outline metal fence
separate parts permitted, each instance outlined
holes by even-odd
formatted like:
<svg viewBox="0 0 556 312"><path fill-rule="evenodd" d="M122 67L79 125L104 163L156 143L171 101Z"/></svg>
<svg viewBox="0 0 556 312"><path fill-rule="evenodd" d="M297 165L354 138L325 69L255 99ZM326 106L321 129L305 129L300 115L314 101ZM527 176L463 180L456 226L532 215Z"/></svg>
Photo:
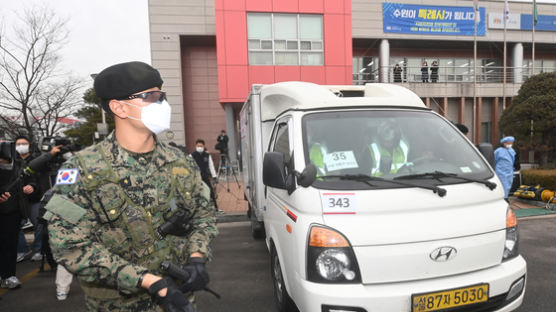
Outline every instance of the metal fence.
<svg viewBox="0 0 556 312"><path fill-rule="evenodd" d="M468 83L473 83L475 78L478 83L503 83L504 79L504 67L482 66L476 66L477 73L475 76L473 67L456 67L452 66L446 67L437 67L433 70L430 66L425 68L421 67L400 66L398 71L394 71L395 66L389 66L387 70L387 77L386 81L392 83L451 83L455 82ZM532 74L530 68L516 67L506 67L506 83L521 83L528 78ZM380 69L376 69L371 72L359 72L353 74L353 83L356 85L362 85L366 83L380 82ZM556 72L556 68L544 68L540 69L534 69L536 74L543 72Z"/></svg>

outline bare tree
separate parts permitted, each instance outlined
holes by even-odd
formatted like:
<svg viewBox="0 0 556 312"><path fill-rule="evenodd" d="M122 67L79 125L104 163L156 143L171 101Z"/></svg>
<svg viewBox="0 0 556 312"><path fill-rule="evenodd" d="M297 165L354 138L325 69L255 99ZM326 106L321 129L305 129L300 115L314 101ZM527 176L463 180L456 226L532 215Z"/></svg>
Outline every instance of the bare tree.
<svg viewBox="0 0 556 312"><path fill-rule="evenodd" d="M57 68L60 61L59 51L68 37L67 21L56 16L53 10L43 6L27 9L21 14L13 14L19 17L9 37L0 29L0 115L3 122L2 129L7 133L14 135L22 128L26 129L27 133L31 138L37 133L44 135L50 135L58 129L59 117L67 117L72 113L71 107L76 105L76 94L81 93L81 82L72 78L62 81L63 74Z"/></svg>
<svg viewBox="0 0 556 312"><path fill-rule="evenodd" d="M82 88L82 82L74 79L68 79L66 82L50 84L39 93L39 100L37 104L33 104L30 113L36 125L35 129L38 130L43 137L52 136L64 128L65 125L61 122L64 119L71 118L82 104L82 100L79 95Z"/></svg>

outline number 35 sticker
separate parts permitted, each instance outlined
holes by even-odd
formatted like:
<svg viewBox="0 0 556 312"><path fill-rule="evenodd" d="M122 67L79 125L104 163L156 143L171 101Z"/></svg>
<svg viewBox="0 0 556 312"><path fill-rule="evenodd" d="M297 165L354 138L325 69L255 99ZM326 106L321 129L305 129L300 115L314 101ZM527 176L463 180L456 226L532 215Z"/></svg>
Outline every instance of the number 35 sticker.
<svg viewBox="0 0 556 312"><path fill-rule="evenodd" d="M332 193L324 192L321 194L322 202L323 214L356 214L356 208L355 193Z"/></svg>

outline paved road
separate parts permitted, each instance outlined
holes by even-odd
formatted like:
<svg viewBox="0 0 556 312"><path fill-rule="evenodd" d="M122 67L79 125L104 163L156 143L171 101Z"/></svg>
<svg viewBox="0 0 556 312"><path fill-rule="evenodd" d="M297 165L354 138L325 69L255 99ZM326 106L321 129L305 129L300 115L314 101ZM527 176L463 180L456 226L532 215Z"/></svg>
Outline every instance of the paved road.
<svg viewBox="0 0 556 312"><path fill-rule="evenodd" d="M211 295L203 292L198 294L198 312L276 312L269 270L269 258L263 241L251 240L249 224L245 222L219 224L220 236L215 240L214 249L215 259L208 268L212 279L211 286L214 290L222 294L222 299L218 300ZM520 221L521 233L521 250L528 263L528 281L525 302L518 312L552 312L556 310L556 297L554 293L556 286L556 217L532 220ZM57 311L83 311L83 295L75 280L68 301L58 302L55 298L54 273L34 273L38 264L27 261L18 265L18 275L30 278L21 289L4 293L0 292L0 310L13 312L30 311L52 312Z"/></svg>
<svg viewBox="0 0 556 312"><path fill-rule="evenodd" d="M522 255L526 259L528 272L526 294L522 305L516 312L551 312L556 311L556 298L555 294L556 286L556 217L528 220L520 220L519 224L520 230L520 247Z"/></svg>

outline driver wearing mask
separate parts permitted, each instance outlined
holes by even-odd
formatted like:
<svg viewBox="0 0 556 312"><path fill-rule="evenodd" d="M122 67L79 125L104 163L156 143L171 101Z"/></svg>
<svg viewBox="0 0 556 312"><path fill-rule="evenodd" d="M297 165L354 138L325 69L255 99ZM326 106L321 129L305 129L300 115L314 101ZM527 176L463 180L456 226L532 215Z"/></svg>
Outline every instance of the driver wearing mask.
<svg viewBox="0 0 556 312"><path fill-rule="evenodd" d="M386 173L394 174L406 163L409 149L409 145L401 137L401 130L394 120L386 120L381 122L377 131L377 137L375 141L368 146L371 154L371 159L372 163L371 170L371 175L376 176L381 176Z"/></svg>

